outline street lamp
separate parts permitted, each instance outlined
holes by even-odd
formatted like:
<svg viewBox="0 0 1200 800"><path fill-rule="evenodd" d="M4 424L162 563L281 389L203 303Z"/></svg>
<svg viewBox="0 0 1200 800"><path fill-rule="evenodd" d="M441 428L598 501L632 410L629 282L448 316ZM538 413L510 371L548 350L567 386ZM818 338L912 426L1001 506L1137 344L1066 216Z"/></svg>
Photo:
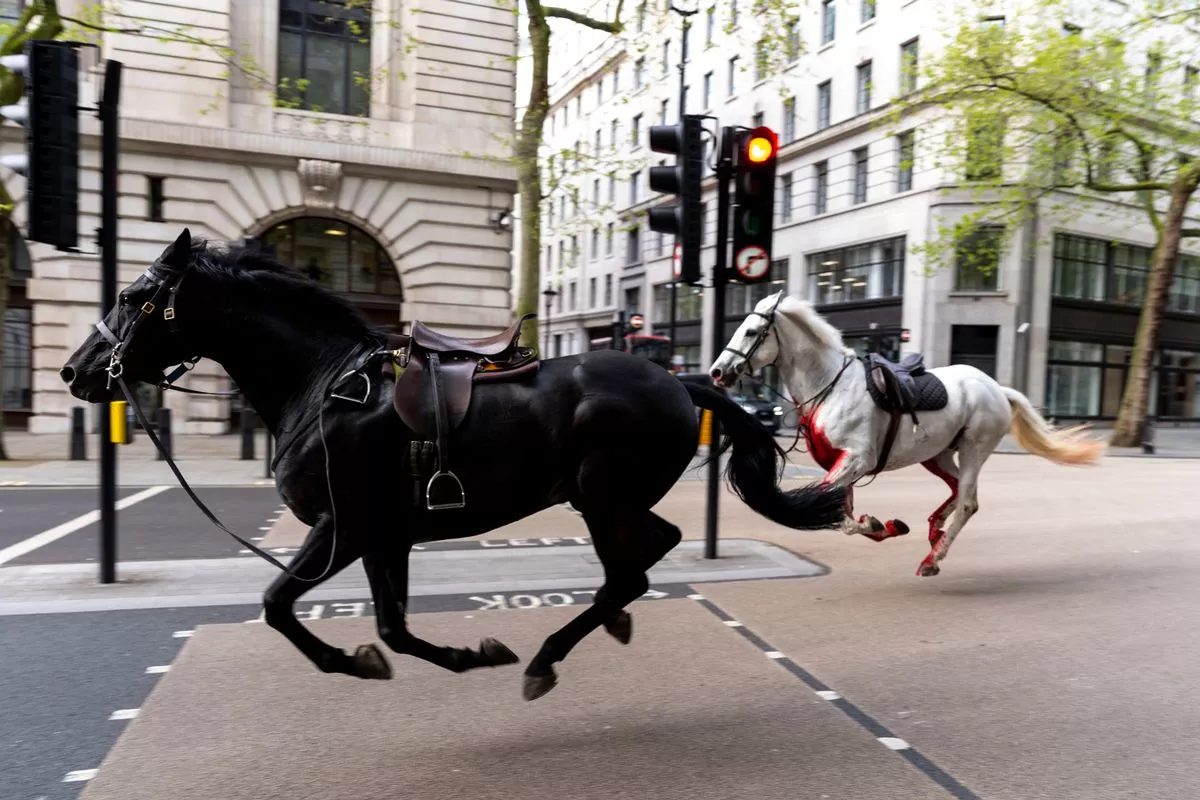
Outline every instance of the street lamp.
<svg viewBox="0 0 1200 800"><path fill-rule="evenodd" d="M545 340L544 353L548 358L550 355L550 317L553 299L557 296L558 292L553 287L548 287L541 292L545 300Z"/></svg>

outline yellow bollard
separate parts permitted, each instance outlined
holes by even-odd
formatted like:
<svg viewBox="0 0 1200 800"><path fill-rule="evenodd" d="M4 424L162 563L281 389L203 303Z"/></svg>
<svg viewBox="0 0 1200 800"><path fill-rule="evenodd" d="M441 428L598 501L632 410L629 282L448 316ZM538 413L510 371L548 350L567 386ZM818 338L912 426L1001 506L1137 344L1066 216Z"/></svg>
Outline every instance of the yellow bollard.
<svg viewBox="0 0 1200 800"><path fill-rule="evenodd" d="M703 410L701 414L699 446L709 446L711 443L712 421L712 412L708 410Z"/></svg>
<svg viewBox="0 0 1200 800"><path fill-rule="evenodd" d="M127 401L112 401L110 404L110 442L117 444L128 444L127 415Z"/></svg>

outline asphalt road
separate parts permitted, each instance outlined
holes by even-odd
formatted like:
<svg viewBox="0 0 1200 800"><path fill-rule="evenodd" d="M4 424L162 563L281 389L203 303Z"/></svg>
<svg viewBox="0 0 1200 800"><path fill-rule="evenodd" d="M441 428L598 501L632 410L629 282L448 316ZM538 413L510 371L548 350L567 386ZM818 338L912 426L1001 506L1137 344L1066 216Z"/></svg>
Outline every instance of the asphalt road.
<svg viewBox="0 0 1200 800"><path fill-rule="evenodd" d="M118 512L118 559L124 561L229 557L238 555L242 546L210 523L181 489L173 487L165 491ZM98 508L98 493L96 489L0 489L0 549ZM264 535L262 529L281 503L275 487L197 488L197 494L230 529L247 539ZM11 561L12 565L94 562L99 558L99 524L92 524L61 539ZM118 498L136 493L139 489L121 489Z"/></svg>

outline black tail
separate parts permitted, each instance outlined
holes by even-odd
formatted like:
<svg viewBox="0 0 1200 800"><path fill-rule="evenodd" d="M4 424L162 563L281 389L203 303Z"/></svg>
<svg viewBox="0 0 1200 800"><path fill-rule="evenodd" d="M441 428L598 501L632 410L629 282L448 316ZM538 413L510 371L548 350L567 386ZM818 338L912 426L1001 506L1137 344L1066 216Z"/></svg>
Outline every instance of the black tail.
<svg viewBox="0 0 1200 800"><path fill-rule="evenodd" d="M821 484L812 484L784 492L778 487L786 464L786 455L770 431L743 410L723 392L714 387L687 382L686 387L695 405L712 412L720 422L724 433L720 447L710 451L710 457L718 457L733 445L726 474L735 493L751 508L774 522L795 529L817 530L838 527L845 515L845 488Z"/></svg>

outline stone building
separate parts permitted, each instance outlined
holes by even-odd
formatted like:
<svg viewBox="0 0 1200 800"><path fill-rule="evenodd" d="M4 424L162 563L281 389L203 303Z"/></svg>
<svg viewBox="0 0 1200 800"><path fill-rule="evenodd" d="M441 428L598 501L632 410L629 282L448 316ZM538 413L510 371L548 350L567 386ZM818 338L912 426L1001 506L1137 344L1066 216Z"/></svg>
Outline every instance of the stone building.
<svg viewBox="0 0 1200 800"><path fill-rule="evenodd" d="M502 220L516 187L511 162L515 81L516 17L493 0L424 0L418 9L400 0L376 0L371 4L341 0L164 0L156 3L122 0L118 27L141 31L100 34L98 50L84 48L81 98L95 98L106 58L124 62L121 120L119 283L133 281L185 225L197 236L223 241L257 237L281 259L349 297L376 323L401 328L417 319L458 334L489 333L511 322L511 232ZM34 432L64 432L74 404L56 372L98 318L99 266L93 235L99 215L99 128L93 114L81 111L80 255L12 237L9 250L16 265L12 309L5 318L7 340L16 344L6 359L5 407L10 419ZM146 390L147 403L172 407L178 433L227 432L238 402ZM230 381L216 364L203 362L180 384L207 391L227 389ZM3 153L23 147L19 128L0 126ZM2 177L14 197L23 197L24 180L10 173ZM202 45L170 40L172 31L205 41ZM13 222L24 231L24 203L18 203ZM86 3L60 0L64 15ZM233 48L239 56L225 61L221 47Z"/></svg>

